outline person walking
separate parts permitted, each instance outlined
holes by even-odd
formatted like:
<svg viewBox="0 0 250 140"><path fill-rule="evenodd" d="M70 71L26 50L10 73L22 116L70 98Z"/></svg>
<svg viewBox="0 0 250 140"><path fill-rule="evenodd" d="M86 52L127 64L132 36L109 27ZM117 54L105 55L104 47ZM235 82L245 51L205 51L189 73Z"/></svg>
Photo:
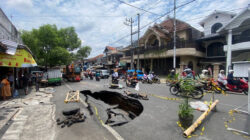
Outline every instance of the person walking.
<svg viewBox="0 0 250 140"><path fill-rule="evenodd" d="M2 87L1 90L1 95L3 98L3 100L5 100L11 96L11 92L10 83L8 80L8 77L9 76L5 75L3 80L1 82Z"/></svg>

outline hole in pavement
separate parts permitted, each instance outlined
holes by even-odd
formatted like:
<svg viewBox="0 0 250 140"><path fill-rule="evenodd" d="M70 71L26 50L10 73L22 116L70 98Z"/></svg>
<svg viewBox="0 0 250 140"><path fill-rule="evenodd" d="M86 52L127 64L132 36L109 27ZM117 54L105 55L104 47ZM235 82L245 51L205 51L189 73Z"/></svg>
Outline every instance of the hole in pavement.
<svg viewBox="0 0 250 140"><path fill-rule="evenodd" d="M7 117L2 116L0 116L0 120L3 120Z"/></svg>
<svg viewBox="0 0 250 140"><path fill-rule="evenodd" d="M142 105L138 100L129 98L117 92L108 91L104 91L96 92L93 93L89 90L84 90L80 92L85 95L87 98L87 94L88 95L98 100L100 100L107 104L111 106L115 106L116 107L106 108L107 116L108 117L105 123L110 125L111 126L120 126L127 123L137 117L141 114L143 110L143 106Z"/></svg>

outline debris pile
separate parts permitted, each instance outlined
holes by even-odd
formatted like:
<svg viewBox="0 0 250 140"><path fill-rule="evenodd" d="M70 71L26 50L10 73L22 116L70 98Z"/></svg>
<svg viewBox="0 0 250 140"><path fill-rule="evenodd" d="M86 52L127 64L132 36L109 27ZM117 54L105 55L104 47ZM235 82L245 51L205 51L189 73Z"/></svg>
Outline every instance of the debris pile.
<svg viewBox="0 0 250 140"><path fill-rule="evenodd" d="M133 93L129 91L124 91L124 93L128 96L139 99L145 100L149 100L147 94L143 93Z"/></svg>
<svg viewBox="0 0 250 140"><path fill-rule="evenodd" d="M65 117L65 119L61 120L59 117L56 121L58 126L59 124L61 127L62 128L66 127L64 126L70 127L72 124L77 123L84 122L86 118L86 117L83 112L82 114L80 111L80 109L75 109L68 111L64 111L63 114Z"/></svg>

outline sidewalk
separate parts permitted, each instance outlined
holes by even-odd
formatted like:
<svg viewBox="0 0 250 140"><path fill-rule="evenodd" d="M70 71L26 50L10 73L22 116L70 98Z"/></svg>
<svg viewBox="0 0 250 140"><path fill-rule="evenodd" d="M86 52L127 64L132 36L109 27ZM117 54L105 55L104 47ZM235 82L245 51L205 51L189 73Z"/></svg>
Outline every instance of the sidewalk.
<svg viewBox="0 0 250 140"><path fill-rule="evenodd" d="M54 116L55 106L49 101L53 94L48 94L41 92L35 92L34 87L28 95L22 96L5 101L0 101L0 139L5 140L10 139L14 140L19 139L17 140L25 139L23 140L36 139L53 139L55 134L54 130ZM7 126L7 131L6 129Z"/></svg>

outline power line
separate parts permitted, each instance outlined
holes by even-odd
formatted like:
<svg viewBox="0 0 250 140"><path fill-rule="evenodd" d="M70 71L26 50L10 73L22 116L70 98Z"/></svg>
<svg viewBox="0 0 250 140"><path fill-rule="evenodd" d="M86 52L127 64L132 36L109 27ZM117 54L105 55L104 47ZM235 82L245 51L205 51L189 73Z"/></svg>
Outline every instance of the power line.
<svg viewBox="0 0 250 140"><path fill-rule="evenodd" d="M169 11L155 19L151 22L150 22L147 24L141 27L140 30L146 27L151 24L160 19L166 15L172 12L174 9L173 9ZM185 3L176 7L176 9L177 9L191 3L195 1L196 0L192 0L192 1ZM125 38L126 38L131 35L127 35L125 36L124 36L116 41L111 43L112 44L116 43L124 39Z"/></svg>
<svg viewBox="0 0 250 140"><path fill-rule="evenodd" d="M151 22L150 22L147 24L141 27L140 30L144 29L145 28L149 25L160 19L166 15L172 12L174 9L171 10L159 17L155 19ZM194 2L196 0L192 0L192 1L185 3L176 7L176 9L177 9L190 3ZM210 15L204 16L206 17L202 16L197 18L186 20L184 21L189 21L196 20L202 18L208 17ZM110 44L112 44L116 43L124 39L125 38L126 38L130 35L127 35L122 37L116 41ZM246 8L247 7L241 7L243 8L238 8L225 11L226 12L234 11L239 10ZM205 10L208 11L215 11L213 10Z"/></svg>
<svg viewBox="0 0 250 140"><path fill-rule="evenodd" d="M160 15L159 14L152 12L149 11L135 6L120 0L117 0L120 2L132 7L140 10L146 12L156 15Z"/></svg>

